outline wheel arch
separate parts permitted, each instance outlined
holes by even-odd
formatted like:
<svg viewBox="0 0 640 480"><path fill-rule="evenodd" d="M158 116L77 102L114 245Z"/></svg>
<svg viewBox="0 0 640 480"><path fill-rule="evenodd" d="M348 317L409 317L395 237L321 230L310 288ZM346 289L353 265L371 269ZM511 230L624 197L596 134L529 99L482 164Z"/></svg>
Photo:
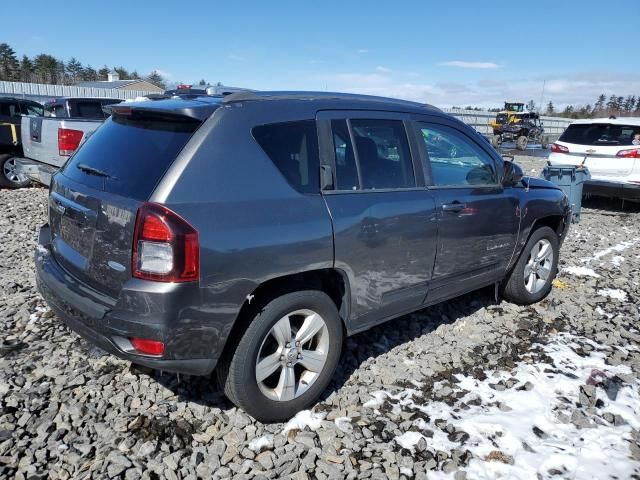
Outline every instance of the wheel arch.
<svg viewBox="0 0 640 480"><path fill-rule="evenodd" d="M346 334L350 315L351 293L347 276L344 271L334 268L307 271L271 278L259 284L247 297L240 309L225 342L225 346L220 358L227 357L234 350L246 328L258 312L270 301L279 296L301 290L318 290L327 294L335 304L342 321L343 330Z"/></svg>

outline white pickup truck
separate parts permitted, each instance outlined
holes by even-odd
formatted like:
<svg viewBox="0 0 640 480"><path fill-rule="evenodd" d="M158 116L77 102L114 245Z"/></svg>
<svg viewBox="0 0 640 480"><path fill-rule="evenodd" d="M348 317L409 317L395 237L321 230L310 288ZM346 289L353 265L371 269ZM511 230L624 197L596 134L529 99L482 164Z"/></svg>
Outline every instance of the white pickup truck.
<svg viewBox="0 0 640 480"><path fill-rule="evenodd" d="M23 116L21 126L21 137L23 152L23 158L16 158L17 169L20 174L27 176L30 180L38 182L48 186L54 173L61 168L82 142L101 125L108 116L103 110L104 106L122 102L120 99L100 98L61 98L44 105L44 117L30 116Z"/></svg>

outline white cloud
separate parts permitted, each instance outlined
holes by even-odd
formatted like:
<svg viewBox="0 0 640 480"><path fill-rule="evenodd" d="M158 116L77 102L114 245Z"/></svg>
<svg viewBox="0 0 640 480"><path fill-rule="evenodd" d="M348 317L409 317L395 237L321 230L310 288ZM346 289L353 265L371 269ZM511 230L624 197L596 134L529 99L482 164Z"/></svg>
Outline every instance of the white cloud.
<svg viewBox="0 0 640 480"><path fill-rule="evenodd" d="M374 73L330 73L309 77L299 88L318 88L323 90L376 95L400 98L444 107L473 105L483 108L501 107L506 100L527 102L532 99L538 104L542 91L543 80L538 78L512 79L501 77L489 77L471 82L450 81L426 82L400 74L395 75L378 71ZM640 92L640 74L633 74L620 75L588 72L581 74L569 74L547 79L545 89L544 104L551 100L557 108L563 108L568 104L576 105L593 104L599 95L603 93L608 96L614 93L621 96L634 95Z"/></svg>
<svg viewBox="0 0 640 480"><path fill-rule="evenodd" d="M369 53L369 50L367 49L360 49L359 48L358 53L363 54Z"/></svg>
<svg viewBox="0 0 640 480"><path fill-rule="evenodd" d="M392 70L386 67L382 66L377 66L376 69L376 71L383 73L390 73Z"/></svg>
<svg viewBox="0 0 640 480"><path fill-rule="evenodd" d="M440 66L444 66L460 68L469 69L493 69L501 67L497 63L491 62L465 61L447 61L437 64Z"/></svg>

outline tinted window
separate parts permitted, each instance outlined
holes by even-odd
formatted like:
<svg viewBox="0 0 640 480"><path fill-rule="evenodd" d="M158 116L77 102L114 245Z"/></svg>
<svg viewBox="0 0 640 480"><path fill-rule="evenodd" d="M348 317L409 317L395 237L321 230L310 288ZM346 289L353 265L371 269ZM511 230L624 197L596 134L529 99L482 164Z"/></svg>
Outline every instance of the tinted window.
<svg viewBox="0 0 640 480"><path fill-rule="evenodd" d="M15 103L0 103L0 115L10 117L19 116L20 112L19 111L18 105Z"/></svg>
<svg viewBox="0 0 640 480"><path fill-rule="evenodd" d="M27 115L42 116L43 114L43 108L41 105L28 103L28 104L23 103L21 107L22 107L22 110L23 114Z"/></svg>
<svg viewBox="0 0 640 480"><path fill-rule="evenodd" d="M339 190L357 190L359 186L358 174L356 165L355 158L346 120L333 120L331 123L336 166L336 188Z"/></svg>
<svg viewBox="0 0 640 480"><path fill-rule="evenodd" d="M71 117L95 119L101 119L105 117L105 116L102 110L102 105L100 101L77 101L71 104Z"/></svg>
<svg viewBox="0 0 640 480"><path fill-rule="evenodd" d="M63 104L52 103L44 106L44 116L49 117L66 118L66 113L65 108Z"/></svg>
<svg viewBox="0 0 640 480"><path fill-rule="evenodd" d="M80 170L78 165L85 165L107 173L111 178L105 179L104 184L107 191L140 200L147 200L155 187L200 123L191 121L172 121L148 119L129 119L121 117L111 117L83 144L64 167L64 176L101 190L104 178L94 175L90 175Z"/></svg>
<svg viewBox="0 0 640 480"><path fill-rule="evenodd" d="M314 193L319 191L319 158L316 128L314 120L271 124L256 127L252 130L254 137L281 173L294 188L302 193Z"/></svg>
<svg viewBox="0 0 640 480"><path fill-rule="evenodd" d="M490 185L498 183L493 160L482 148L465 135L452 128L442 126L419 124L419 131L424 141L431 165L432 179L434 185L443 186Z"/></svg>
<svg viewBox="0 0 640 480"><path fill-rule="evenodd" d="M640 138L635 136L640 134L640 126L605 124L571 124L565 131L558 140L569 143L594 146L599 145L603 146L632 145L636 145L640 143ZM638 143L633 143L634 138Z"/></svg>
<svg viewBox="0 0 640 480"><path fill-rule="evenodd" d="M403 123L395 120L353 119L351 123L360 171L363 189L408 188L416 186L412 160Z"/></svg>

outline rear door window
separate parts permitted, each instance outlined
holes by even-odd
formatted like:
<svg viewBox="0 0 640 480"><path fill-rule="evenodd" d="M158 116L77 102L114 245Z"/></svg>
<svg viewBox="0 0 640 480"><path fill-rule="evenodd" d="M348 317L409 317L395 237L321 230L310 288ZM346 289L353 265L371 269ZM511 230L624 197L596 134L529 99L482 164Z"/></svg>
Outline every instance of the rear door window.
<svg viewBox="0 0 640 480"><path fill-rule="evenodd" d="M571 124L560 137L559 141L580 145L599 146L619 146L636 145L640 144L640 125L601 124L596 123L592 124Z"/></svg>
<svg viewBox="0 0 640 480"><path fill-rule="evenodd" d="M0 115L6 117L17 117L21 114L17 103L11 103L7 102L5 103L0 103Z"/></svg>
<svg viewBox="0 0 640 480"><path fill-rule="evenodd" d="M471 186L494 185L498 183L497 173L493 159L477 144L464 134L450 127L434 124L419 123L418 128L425 145L430 162L433 185L438 186Z"/></svg>
<svg viewBox="0 0 640 480"><path fill-rule="evenodd" d="M319 193L319 159L317 134L315 120L270 124L254 127L252 133L257 142L293 188L302 193Z"/></svg>
<svg viewBox="0 0 640 480"><path fill-rule="evenodd" d="M81 146L64 167L64 175L74 180L97 189L140 200L147 200L163 176L200 124L199 122L177 117L173 120L146 118L131 118L116 116L109 119ZM102 172L107 176L88 173L86 167Z"/></svg>
<svg viewBox="0 0 640 480"><path fill-rule="evenodd" d="M403 122L398 120L374 119L354 119L350 120L363 189L395 189L416 187L416 182L411 155Z"/></svg>
<svg viewBox="0 0 640 480"><path fill-rule="evenodd" d="M43 108L41 105L29 103L24 103L21 105L22 113L26 115L42 116L43 114Z"/></svg>

